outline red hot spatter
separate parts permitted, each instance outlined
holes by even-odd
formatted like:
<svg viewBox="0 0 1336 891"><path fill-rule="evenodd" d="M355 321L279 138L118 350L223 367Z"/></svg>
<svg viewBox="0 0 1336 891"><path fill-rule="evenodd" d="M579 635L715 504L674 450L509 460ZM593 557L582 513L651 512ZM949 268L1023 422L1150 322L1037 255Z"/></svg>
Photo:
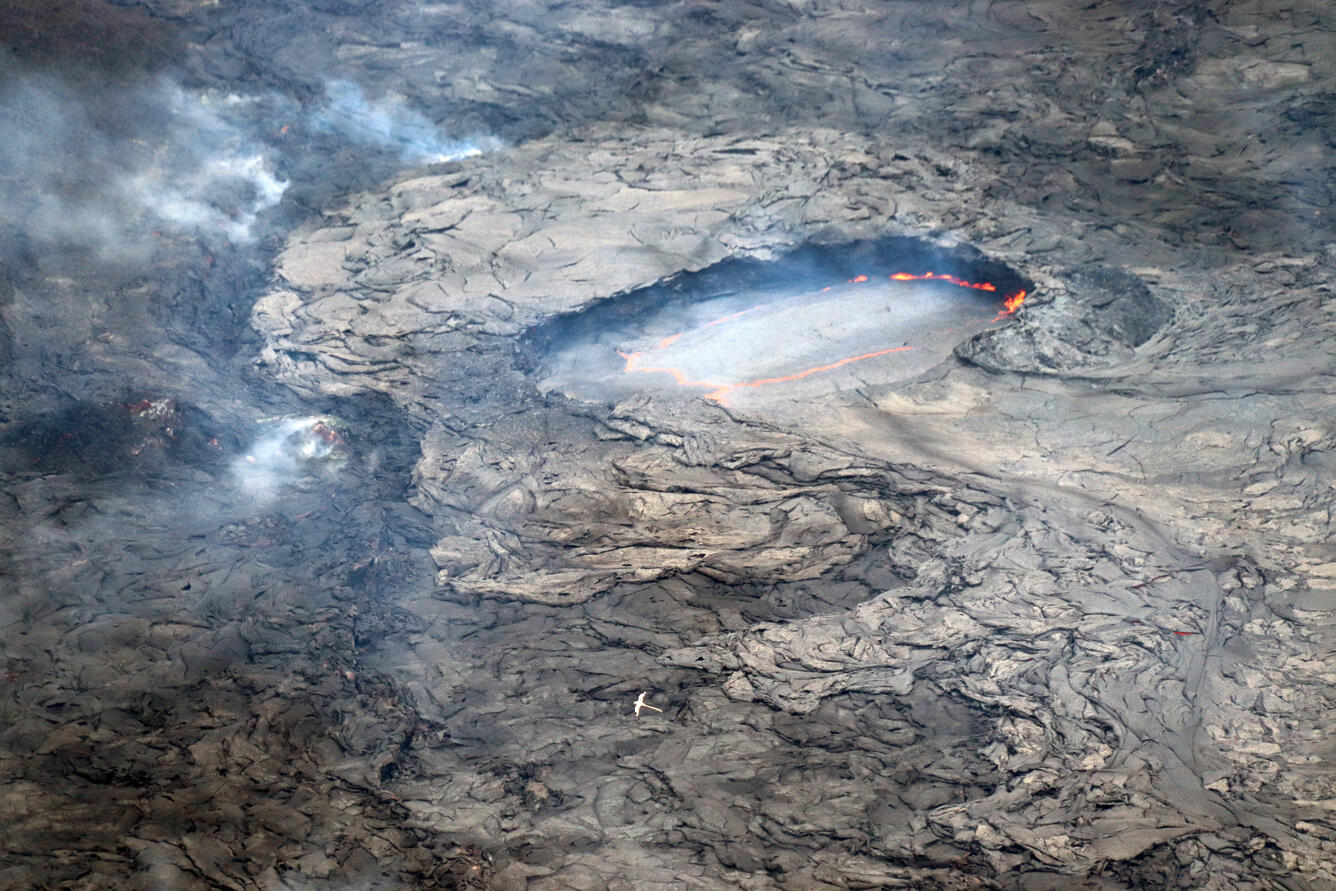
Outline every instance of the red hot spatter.
<svg viewBox="0 0 1336 891"><path fill-rule="evenodd" d="M331 446L336 446L342 442L342 437L332 428L327 425L323 422L316 422L309 432L313 436L319 439L323 442Z"/></svg>
<svg viewBox="0 0 1336 891"><path fill-rule="evenodd" d="M789 375L732 383L723 383L692 379L680 369L668 366L660 367L642 364L644 355L666 349L682 337L684 333L676 333L666 337L648 351L617 352L625 361L624 372L669 374L679 386L708 388L704 398L724 404L730 394L739 389L759 387L793 381L860 361L912 349L908 346L890 348L837 359L829 363L804 369ZM888 279L896 281L942 281L961 287L989 292L997 292L996 286L987 282L970 282L948 274L938 274L930 271L922 274L899 272L890 275ZM995 322L1019 309L1028 294L1024 289L1004 297L1002 307L990 322ZM698 330L715 326L762 308L755 306L748 309L707 323ZM847 280L849 284L862 284L872 280L868 275L860 274ZM831 290L828 286L821 289L823 293Z"/></svg>

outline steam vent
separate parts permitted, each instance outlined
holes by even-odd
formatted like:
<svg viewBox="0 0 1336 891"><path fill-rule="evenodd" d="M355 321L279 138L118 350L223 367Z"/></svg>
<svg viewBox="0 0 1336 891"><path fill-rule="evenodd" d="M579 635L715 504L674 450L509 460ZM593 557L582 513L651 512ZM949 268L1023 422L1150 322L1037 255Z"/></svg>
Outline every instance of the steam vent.
<svg viewBox="0 0 1336 891"><path fill-rule="evenodd" d="M1336 195L1336 16L1327 0L1161 0L1157 2L750 0L528 3L13 0L0 11L0 887L18 889L494 889L498 891L919 889L1309 891L1336 888Z"/></svg>

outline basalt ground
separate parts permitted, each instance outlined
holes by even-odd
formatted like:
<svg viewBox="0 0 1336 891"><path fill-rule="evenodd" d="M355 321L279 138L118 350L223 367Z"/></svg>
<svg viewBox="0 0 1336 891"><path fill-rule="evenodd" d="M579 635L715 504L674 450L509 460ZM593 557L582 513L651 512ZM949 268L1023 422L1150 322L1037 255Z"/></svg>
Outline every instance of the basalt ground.
<svg viewBox="0 0 1336 891"><path fill-rule="evenodd" d="M90 52L79 88L105 98L124 78L165 76L234 104L291 185L243 244L196 232L146 231L122 254L9 238L0 290L5 553L1 875L14 887L968 888L1322 888L1334 882L1330 722L1336 566L1332 561L1331 33L1323 5L986 3L458 4L283 5L255 1L215 6L150 1L127 30L137 75ZM411 169L395 147L356 145L309 122L332 77L396 99L451 134L495 134L482 155ZM29 38L10 47L27 71L72 58L60 43Z"/></svg>

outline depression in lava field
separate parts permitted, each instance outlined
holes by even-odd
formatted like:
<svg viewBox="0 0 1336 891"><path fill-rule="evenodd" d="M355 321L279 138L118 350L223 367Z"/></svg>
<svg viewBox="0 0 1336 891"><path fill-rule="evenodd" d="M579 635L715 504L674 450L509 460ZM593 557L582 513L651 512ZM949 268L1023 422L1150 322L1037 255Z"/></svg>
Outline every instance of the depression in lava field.
<svg viewBox="0 0 1336 891"><path fill-rule="evenodd" d="M538 339L545 354L543 385L581 400L620 399L637 392L687 395L724 404L754 407L799 402L870 383L886 384L914 378L944 361L958 343L1007 319L1024 301L1030 285L1005 266L936 250L902 239L898 243L807 249L769 263L735 261L615 299L550 324Z"/></svg>

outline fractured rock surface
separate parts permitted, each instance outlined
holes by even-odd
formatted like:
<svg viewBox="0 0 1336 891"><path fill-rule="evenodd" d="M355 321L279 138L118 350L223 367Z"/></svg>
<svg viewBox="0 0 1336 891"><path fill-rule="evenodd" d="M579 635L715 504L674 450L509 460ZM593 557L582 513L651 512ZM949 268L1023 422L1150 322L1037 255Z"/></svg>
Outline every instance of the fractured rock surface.
<svg viewBox="0 0 1336 891"><path fill-rule="evenodd" d="M511 144L331 197L328 184L296 182L286 213L306 220L195 275L204 247L163 246L142 278L126 272L99 291L51 259L8 260L0 304L0 356L7 358L4 643L4 877L11 886L652 888L657 887L1320 888L1336 882L1330 706L1336 561L1330 547L1336 439L1330 207L1332 34L1322 5L1210 4L918 3L534 4L299 4L276 11L256 0L219 9L156 1L145 7L189 36L191 77L311 96L333 75L400 96L457 131L489 128ZM689 291L692 274L738 259L776 262L796 248L893 240L1012 269L1034 287L1019 310L944 340L935 359L911 368L848 364L732 401L590 362L588 387L563 347L638 331L656 287L675 287L673 311L720 296ZM791 355L807 366L884 347L872 310L850 297L851 325L831 309L784 327L766 361L736 378L784 377ZM293 160L288 172L347 170L349 154ZM729 367L720 341L700 339L717 372ZM159 313L143 310L144 294L170 294Z"/></svg>

